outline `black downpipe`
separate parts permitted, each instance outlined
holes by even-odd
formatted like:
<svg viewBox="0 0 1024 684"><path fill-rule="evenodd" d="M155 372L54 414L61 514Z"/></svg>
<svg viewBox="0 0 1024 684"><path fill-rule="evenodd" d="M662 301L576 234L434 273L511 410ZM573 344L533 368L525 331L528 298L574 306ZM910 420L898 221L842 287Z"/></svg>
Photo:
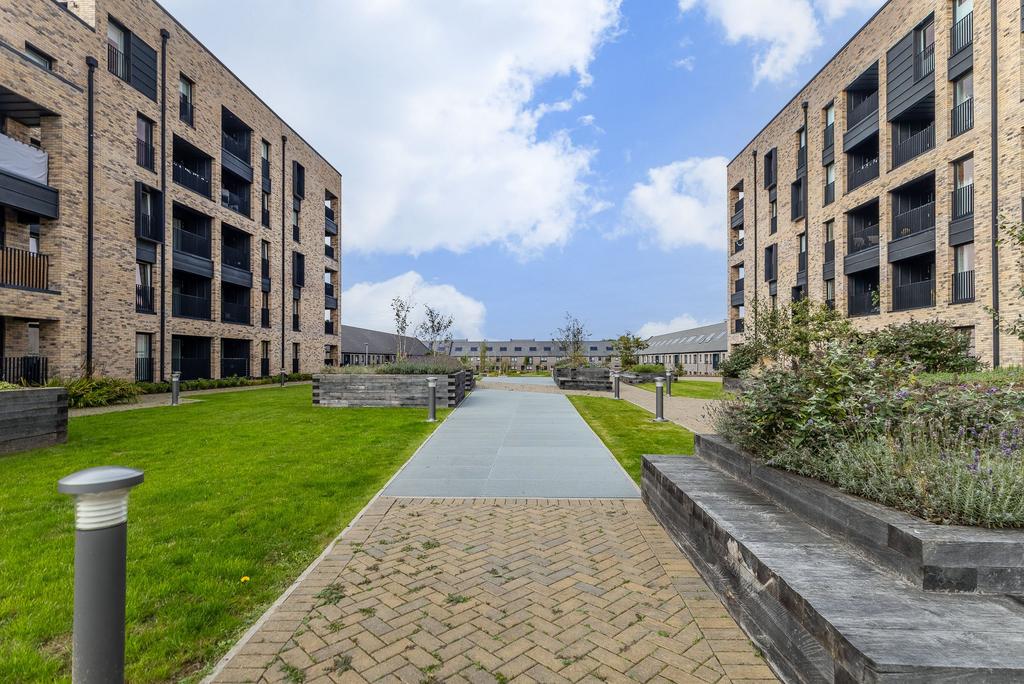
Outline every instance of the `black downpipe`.
<svg viewBox="0 0 1024 684"><path fill-rule="evenodd" d="M758 291L759 282L758 275L759 256L758 249L758 238L757 187L757 177L758 154L756 149L752 151L753 171L754 188L753 203L753 255L754 269L753 274L754 292L753 303L753 315L752 320L755 338L757 334L756 326L758 311L758 302L759 298Z"/></svg>
<svg viewBox="0 0 1024 684"><path fill-rule="evenodd" d="M159 377L161 382L165 382L165 347L166 325L165 295L166 277L166 246L168 238L166 228L166 207L167 203L166 188L166 105L166 55L167 45L170 35L166 29L161 29L161 121L160 125L161 133L161 199L163 206L161 213L163 240L160 245L161 261L160 302L160 352Z"/></svg>
<svg viewBox="0 0 1024 684"><path fill-rule="evenodd" d="M997 0L990 0L991 47L990 52L991 76L991 186L991 215L992 271L993 346L993 367L1000 367L999 275L998 228L999 224L998 211L999 206L998 183L998 159L999 155L998 142L998 52L997 48L998 26Z"/></svg>
<svg viewBox="0 0 1024 684"><path fill-rule="evenodd" d="M285 191L286 160L286 151L287 135L281 135L281 193L282 197L281 204L281 245L282 249L281 264L281 289L282 293L281 314L281 337L280 368L285 369L285 324L286 310L285 306L286 300L286 282L285 277L286 227L285 199L287 195Z"/></svg>
<svg viewBox="0 0 1024 684"><path fill-rule="evenodd" d="M87 297L86 308L87 312L86 331L86 356L85 371L87 376L91 376L93 372L93 359L94 295L93 288L94 271L93 267L94 251L94 77L98 62L94 57L90 56L85 59L88 67L87 98Z"/></svg>

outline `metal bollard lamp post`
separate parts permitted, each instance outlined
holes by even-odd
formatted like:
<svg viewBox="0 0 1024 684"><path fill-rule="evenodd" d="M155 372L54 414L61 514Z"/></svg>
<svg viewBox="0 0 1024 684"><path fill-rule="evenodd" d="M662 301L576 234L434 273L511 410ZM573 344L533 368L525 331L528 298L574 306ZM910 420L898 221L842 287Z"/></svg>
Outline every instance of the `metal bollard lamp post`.
<svg viewBox="0 0 1024 684"><path fill-rule="evenodd" d="M620 379L621 373L617 371L612 374L613 375L613 379L614 399L619 400L620 398Z"/></svg>
<svg viewBox="0 0 1024 684"><path fill-rule="evenodd" d="M58 491L75 497L74 609L73 614L72 676L74 684L101 684L124 681L127 526L127 511L129 490L143 482L143 471L115 466L101 466L78 471L59 480Z"/></svg>
<svg viewBox="0 0 1024 684"><path fill-rule="evenodd" d="M656 392L656 413L654 421L657 422L667 422L664 416L664 396L663 398L664 384L665 380L661 377L655 378Z"/></svg>
<svg viewBox="0 0 1024 684"><path fill-rule="evenodd" d="M177 371L171 373L171 405L175 406L179 404L180 385L180 377L181 373Z"/></svg>
<svg viewBox="0 0 1024 684"><path fill-rule="evenodd" d="M285 387L286 375L287 377L286 369L282 367L279 374L280 378L280 387Z"/></svg>
<svg viewBox="0 0 1024 684"><path fill-rule="evenodd" d="M671 398L672 395L672 391L673 371L669 370L666 373L666 395Z"/></svg>
<svg viewBox="0 0 1024 684"><path fill-rule="evenodd" d="M428 376L427 380L428 386L428 392L429 396L428 401L428 417L427 422L436 422L436 397L437 377L433 376Z"/></svg>

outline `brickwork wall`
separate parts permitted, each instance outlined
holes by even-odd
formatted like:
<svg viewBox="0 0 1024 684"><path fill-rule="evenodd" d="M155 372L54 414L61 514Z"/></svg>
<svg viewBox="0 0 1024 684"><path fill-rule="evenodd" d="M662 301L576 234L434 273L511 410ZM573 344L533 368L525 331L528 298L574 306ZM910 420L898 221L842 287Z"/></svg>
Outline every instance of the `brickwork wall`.
<svg viewBox="0 0 1024 684"><path fill-rule="evenodd" d="M808 235L808 293L813 300L824 301L824 228L827 221L835 220L835 297L837 309L846 312L847 279L843 273L843 259L847 252L846 212L877 198L880 211L880 315L855 318L857 327L868 330L914 319L943 319L974 330L977 353L987 362L993 362L993 324L985 308L993 303L992 234L991 19L989 2L975 2L973 22L974 129L950 139L952 88L947 76L953 4L942 0L892 0L729 164L728 188L744 183L744 249L733 255L734 230L728 231L728 292L732 294L739 264L745 267L744 297L748 316L756 300L767 303L770 289L764 279L764 247L778 244L778 303L789 303L796 280L800 232ZM935 148L893 169L891 129L887 121L886 51L933 13L935 22ZM888 264L888 246L892 229L891 191L932 171L935 175L936 210L935 215L935 306L909 311L892 311L892 269ZM1024 50L1019 3L997 0L999 104L999 202L995 213L1019 222L1023 186L1021 141L1022 111L1021 54ZM878 61L880 177L848 192L846 157L842 148L846 127L846 87ZM954 161L972 153L974 158L975 303L951 304L953 250L949 245ZM804 219L791 221L790 185L796 178L798 131L803 124L802 102L808 102L807 209ZM836 199L824 207L824 169L822 161L825 106L835 101ZM1016 286L1022 282L1013 255L1004 248L1000 255L999 288L1001 311L1011 315L1024 311ZM777 147L778 233L770 235L768 191L764 189L763 154ZM1021 342L1002 334L1000 363L1019 364L1024 358ZM734 333L736 310L730 305L730 345L743 342L744 333ZM734 197L731 192L726 221L732 216ZM756 150L757 182L753 164Z"/></svg>

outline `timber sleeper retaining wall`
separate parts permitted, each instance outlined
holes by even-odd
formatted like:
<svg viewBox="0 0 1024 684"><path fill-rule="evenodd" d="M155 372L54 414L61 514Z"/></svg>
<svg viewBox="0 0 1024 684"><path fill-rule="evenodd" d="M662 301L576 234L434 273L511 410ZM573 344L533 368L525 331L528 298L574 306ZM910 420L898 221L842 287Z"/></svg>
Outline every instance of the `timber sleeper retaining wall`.
<svg viewBox="0 0 1024 684"><path fill-rule="evenodd" d="M427 407L429 400L429 391L426 375L386 374L325 374L313 375L313 405L330 407ZM438 407L454 408L463 402L469 388L473 387L472 375L464 370L454 374L438 377L436 393Z"/></svg>
<svg viewBox="0 0 1024 684"><path fill-rule="evenodd" d="M0 391L0 455L59 444L67 441L68 402L67 391L63 388L27 388L18 390Z"/></svg>

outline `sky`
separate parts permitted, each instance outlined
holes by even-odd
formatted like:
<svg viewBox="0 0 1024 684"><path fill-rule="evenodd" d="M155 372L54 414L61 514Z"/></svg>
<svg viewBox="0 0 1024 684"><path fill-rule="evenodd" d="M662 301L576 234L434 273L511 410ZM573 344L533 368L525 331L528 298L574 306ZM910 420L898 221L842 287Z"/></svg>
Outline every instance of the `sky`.
<svg viewBox="0 0 1024 684"><path fill-rule="evenodd" d="M342 323L392 331L391 298L412 297L414 325L427 304L452 315L456 338L549 338L569 312L583 321L593 337L615 337L626 331L651 335L722 320L726 317L726 164L879 7L879 0L231 0L163 0L166 8L342 173Z"/></svg>

